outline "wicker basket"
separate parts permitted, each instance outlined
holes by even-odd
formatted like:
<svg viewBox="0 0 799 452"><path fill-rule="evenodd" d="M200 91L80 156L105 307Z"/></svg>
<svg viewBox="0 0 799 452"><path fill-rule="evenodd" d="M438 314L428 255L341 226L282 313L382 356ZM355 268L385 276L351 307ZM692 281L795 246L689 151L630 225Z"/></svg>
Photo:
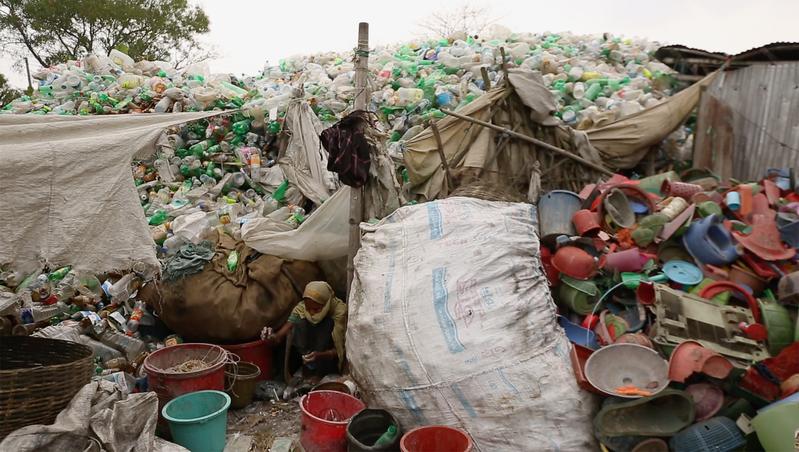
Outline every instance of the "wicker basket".
<svg viewBox="0 0 799 452"><path fill-rule="evenodd" d="M76 393L86 384L90 382L93 371L93 353L90 347L68 341L31 337L12 336L0 338L0 440L15 430L28 425L53 423L57 415L65 408Z"/></svg>

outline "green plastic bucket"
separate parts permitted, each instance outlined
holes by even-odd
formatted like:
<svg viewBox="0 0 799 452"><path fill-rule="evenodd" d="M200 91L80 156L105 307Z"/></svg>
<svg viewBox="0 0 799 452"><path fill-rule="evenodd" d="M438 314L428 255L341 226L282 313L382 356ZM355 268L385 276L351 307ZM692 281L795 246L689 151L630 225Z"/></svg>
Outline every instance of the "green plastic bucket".
<svg viewBox="0 0 799 452"><path fill-rule="evenodd" d="M226 435L227 412L231 402L230 397L224 392L212 390L205 390L185 394L174 399L165 405L162 411L163 417L168 421L174 442L194 452L221 452L225 449Z"/></svg>

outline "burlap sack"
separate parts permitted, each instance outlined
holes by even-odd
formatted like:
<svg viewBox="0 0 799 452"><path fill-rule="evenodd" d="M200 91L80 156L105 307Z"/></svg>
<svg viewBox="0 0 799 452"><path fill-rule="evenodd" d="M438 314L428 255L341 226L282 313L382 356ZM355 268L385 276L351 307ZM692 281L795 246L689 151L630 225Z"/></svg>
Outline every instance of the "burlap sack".
<svg viewBox="0 0 799 452"><path fill-rule="evenodd" d="M325 279L317 264L305 261L286 260L273 256L261 255L226 235L217 239L216 254L201 272L176 281L151 283L140 290L140 297L152 306L167 326L188 341L233 342L242 342L257 338L263 326L278 327L284 323L293 307L300 301L303 288L308 282ZM239 263L235 271L229 272L226 265L228 254L235 249L239 254Z"/></svg>

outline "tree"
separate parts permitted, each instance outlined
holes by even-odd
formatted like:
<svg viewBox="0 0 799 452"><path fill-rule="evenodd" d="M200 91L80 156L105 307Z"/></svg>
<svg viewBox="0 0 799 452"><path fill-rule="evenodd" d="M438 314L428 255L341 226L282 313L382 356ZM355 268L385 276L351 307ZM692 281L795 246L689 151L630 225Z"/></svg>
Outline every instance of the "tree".
<svg viewBox="0 0 799 452"><path fill-rule="evenodd" d="M43 66L47 66L72 59L78 59L93 53L108 53L115 48L124 51L135 60L166 60L197 61L185 51L197 53L203 50L196 37L209 31L209 19L199 6L190 6L186 0L0 0L0 43L5 52L19 56L28 53Z"/></svg>
<svg viewBox="0 0 799 452"><path fill-rule="evenodd" d="M4 106L16 98L23 94L19 91L12 88L8 85L6 77L2 74L0 74L0 107Z"/></svg>
<svg viewBox="0 0 799 452"><path fill-rule="evenodd" d="M474 35L478 34L497 20L489 16L488 8L473 5L466 3L454 9L432 13L429 18L420 22L418 26L437 37L447 38L457 33L462 33L468 35Z"/></svg>

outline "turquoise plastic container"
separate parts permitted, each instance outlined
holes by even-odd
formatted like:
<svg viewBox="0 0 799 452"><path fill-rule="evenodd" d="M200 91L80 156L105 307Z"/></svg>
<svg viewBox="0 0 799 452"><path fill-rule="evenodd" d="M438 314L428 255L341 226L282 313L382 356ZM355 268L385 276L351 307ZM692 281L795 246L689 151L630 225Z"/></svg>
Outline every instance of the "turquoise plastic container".
<svg viewBox="0 0 799 452"><path fill-rule="evenodd" d="M226 436L227 413L231 402L230 397L224 392L212 390L205 390L185 394L174 399L165 405L162 411L162 416L168 421L173 441L193 452L222 452L225 446Z"/></svg>

